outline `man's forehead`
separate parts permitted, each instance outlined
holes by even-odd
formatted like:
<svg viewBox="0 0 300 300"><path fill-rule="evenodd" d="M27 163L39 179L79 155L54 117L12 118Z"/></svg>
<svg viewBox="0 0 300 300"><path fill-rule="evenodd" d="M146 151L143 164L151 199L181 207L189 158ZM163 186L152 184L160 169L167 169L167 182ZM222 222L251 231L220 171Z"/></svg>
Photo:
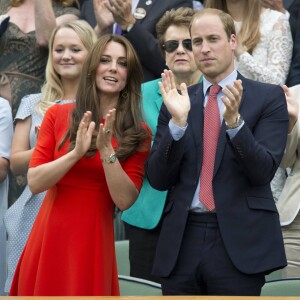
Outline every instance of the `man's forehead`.
<svg viewBox="0 0 300 300"><path fill-rule="evenodd" d="M213 14L207 13L204 14L199 16L195 18L192 24L192 27L198 23L207 23L218 24L218 25L223 23L221 21L219 17L219 16Z"/></svg>
<svg viewBox="0 0 300 300"><path fill-rule="evenodd" d="M216 35L220 36L226 34L223 24L218 22L203 23L199 21L192 24L191 31L192 35L194 33L198 35L206 35L204 36L211 35Z"/></svg>

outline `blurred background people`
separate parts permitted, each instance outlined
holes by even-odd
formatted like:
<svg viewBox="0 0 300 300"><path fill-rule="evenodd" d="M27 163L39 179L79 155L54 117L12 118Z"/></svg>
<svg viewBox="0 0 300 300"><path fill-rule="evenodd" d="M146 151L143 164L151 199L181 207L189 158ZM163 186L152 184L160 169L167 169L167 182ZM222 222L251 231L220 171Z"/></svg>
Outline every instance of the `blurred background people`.
<svg viewBox="0 0 300 300"><path fill-rule="evenodd" d="M267 8L273 9L284 13L289 20L294 45L293 48L293 54L288 77L286 81L286 85L290 87L295 85L300 84L300 55L299 51L300 43L300 0L261 0L263 6Z"/></svg>
<svg viewBox="0 0 300 300"><path fill-rule="evenodd" d="M123 35L132 43L140 59L143 68L144 82L159 78L165 66L165 62L159 50L156 35L155 27L158 21L167 10L180 7L193 7L193 0L166 0L162 1L156 0L106 0L87 0L83 2L84 8L88 6L90 10L93 9L97 25L95 30L100 34L111 32ZM86 18L86 13L81 17ZM87 8L85 8L85 12L88 12Z"/></svg>
<svg viewBox="0 0 300 300"><path fill-rule="evenodd" d="M261 0L242 0L238 1L230 0L206 0L206 7L220 9L230 14L234 20L237 31L238 42L238 46L235 52L235 66L240 73L247 78L263 82L283 85L286 81L290 65L292 54L292 47L293 43L289 24L284 14L270 9L263 8L261 4Z"/></svg>
<svg viewBox="0 0 300 300"><path fill-rule="evenodd" d="M142 75L142 68L133 47L124 37L117 35L105 35L98 39L87 58L84 64L75 103L51 106L47 111L43 120L36 146L31 158L28 173L29 187L34 194L48 190L18 265L9 295L79 296L108 295L119 295L118 278L114 246L113 221L114 204L121 210L129 208L137 198L144 177L144 163L150 151L150 129L141 122L140 102Z"/></svg>
<svg viewBox="0 0 300 300"><path fill-rule="evenodd" d="M8 178L7 174L9 167L9 162L10 156L11 146L13 135L13 124L12 117L11 108L7 100L0 97L0 254L0 295L5 295L4 290L4 286L6 278L7 271L6 264L6 234L3 219L7 208L8 186Z"/></svg>
<svg viewBox="0 0 300 300"><path fill-rule="evenodd" d="M166 199L167 192L163 192L153 189L145 177L143 187L137 200L132 207L122 213L122 219L125 223L125 228L126 236L129 240L130 275L158 282L159 278L151 274L156 246L160 230L160 222ZM189 31L190 22L194 14L194 10L190 8L185 8L174 9L166 12L157 24L156 29L159 46L168 67L173 72L177 88L180 90L181 83L185 83L189 86L201 82L201 73L197 67L194 59ZM143 109L146 123L150 126L153 134L153 141L156 131L157 121L162 101L162 96L159 89L158 83L162 78L142 84L142 97Z"/></svg>
<svg viewBox="0 0 300 300"><path fill-rule="evenodd" d="M295 39L295 35L296 33L300 6L300 0L261 0L262 5L266 8L270 8L271 9L276 10L286 15L289 20L290 25L293 38L293 40Z"/></svg>
<svg viewBox="0 0 300 300"><path fill-rule="evenodd" d="M297 85L290 88L284 87L286 94L289 116L289 127L287 143L283 158L281 164L284 168L290 168L290 172L278 201L277 206L280 216L286 254L288 263L287 267L282 270L282 277L288 278L295 277L300 277L300 212L300 201L299 197L300 191L300 156L299 158L300 148L299 107L300 99L300 85Z"/></svg>
<svg viewBox="0 0 300 300"><path fill-rule="evenodd" d="M286 17L283 13L274 10L263 8L260 0L242 0L238 1L232 0L206 0L205 3L207 8L215 8L220 9L230 14L235 22L237 34L237 47L235 51L235 67L244 77L261 82L281 85L285 84L289 70L292 56L292 47L293 43L289 23ZM284 168L279 168L275 175L271 184L274 200L277 201L279 197L286 179L286 172Z"/></svg>
<svg viewBox="0 0 300 300"><path fill-rule="evenodd" d="M27 95L40 92L44 80L45 70L48 54L48 43L51 33L55 26L67 21L78 19L80 15L80 11L74 7L75 0L0 0L0 15L6 14L10 19L6 31L0 36L0 95L11 103L13 119L15 116L22 98ZM25 176L18 176L17 178L10 173L9 202L9 206L19 197L26 185L26 180Z"/></svg>
<svg viewBox="0 0 300 300"><path fill-rule="evenodd" d="M42 93L28 95L23 98L15 118L15 130L11 153L11 170L15 175L27 173L30 159L34 150L41 123L48 108L58 101L61 103L66 103L75 101L80 76L85 58L92 47L97 38L93 29L85 20L77 20L65 23L56 27L49 41L49 53L48 62L46 68L46 81L42 89ZM7 233L7 252L8 274L4 291L9 292L15 269L28 237L37 214L43 201L46 191L35 195L31 193L28 184L21 195L5 214L5 225Z"/></svg>
<svg viewBox="0 0 300 300"><path fill-rule="evenodd" d="M5 14L10 17L7 29L2 35L0 39L0 47L1 51L0 60L0 72L1 78L0 91L0 95L10 101L14 117L22 97L29 94L39 92L44 79L45 68L48 54L48 43L51 33L55 26L70 20L77 19L80 15L80 11L73 7L75 0L46 0L42 1L36 0L1 0L0 5L0 15Z"/></svg>

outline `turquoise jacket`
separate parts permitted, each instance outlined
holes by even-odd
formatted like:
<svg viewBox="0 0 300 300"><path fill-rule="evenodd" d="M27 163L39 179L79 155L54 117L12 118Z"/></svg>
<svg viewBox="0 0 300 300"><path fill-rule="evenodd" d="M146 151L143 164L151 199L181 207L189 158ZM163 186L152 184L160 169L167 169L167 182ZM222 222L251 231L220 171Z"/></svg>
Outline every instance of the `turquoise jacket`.
<svg viewBox="0 0 300 300"><path fill-rule="evenodd" d="M150 183L148 182L147 178L144 178L143 185L138 198L133 205L122 213L122 220L131 225L145 229L152 229L156 227L160 220L162 215L166 199L167 191L159 191L151 187ZM150 127L152 131L152 143L155 136L158 117L163 100L159 88L158 83L161 79L161 78L141 84L142 86L142 105L144 112L144 120ZM201 75L200 82L203 80Z"/></svg>

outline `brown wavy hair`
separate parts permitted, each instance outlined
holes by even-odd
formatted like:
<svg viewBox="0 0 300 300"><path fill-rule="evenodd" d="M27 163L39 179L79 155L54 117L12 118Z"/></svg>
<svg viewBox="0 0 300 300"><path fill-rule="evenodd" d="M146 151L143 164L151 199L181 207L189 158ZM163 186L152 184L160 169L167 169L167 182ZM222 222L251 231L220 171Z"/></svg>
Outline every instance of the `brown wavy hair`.
<svg viewBox="0 0 300 300"><path fill-rule="evenodd" d="M80 5L78 1L79 0L53 0L61 3L63 7L67 7L74 6L78 8L80 7ZM17 7L21 5L24 1L25 0L11 0L11 4L13 7ZM39 0L42 1L44 0Z"/></svg>
<svg viewBox="0 0 300 300"><path fill-rule="evenodd" d="M237 34L239 39L241 43L247 50L251 55L256 46L259 42L261 37L259 28L260 24L260 18L262 10L261 0L246 0L243 11L241 11L242 17L242 25L240 30ZM214 8L222 10L227 13L230 14L227 7L226 0L205 0L205 8Z"/></svg>
<svg viewBox="0 0 300 300"><path fill-rule="evenodd" d="M145 140L150 134L146 128L142 125L141 102L141 86L143 79L142 67L135 51L130 42L121 35L108 34L100 37L94 45L84 64L80 79L79 86L76 98L76 104L72 113L70 127L61 145L65 142L67 138L70 138L70 144L69 151L75 148L76 136L79 124L85 112L92 111L92 119L96 124L95 130L93 134L91 146L86 155L87 156L94 155L97 150L96 141L99 125L104 116L100 114L101 99L99 91L96 85L96 72L102 55L105 49L107 44L113 41L122 45L126 49L127 71L127 82L124 90L120 92L119 99L116 108L116 115L114 125L114 135L118 142L118 147L116 150L116 154L120 162L133 154L138 150L145 151L142 147Z"/></svg>

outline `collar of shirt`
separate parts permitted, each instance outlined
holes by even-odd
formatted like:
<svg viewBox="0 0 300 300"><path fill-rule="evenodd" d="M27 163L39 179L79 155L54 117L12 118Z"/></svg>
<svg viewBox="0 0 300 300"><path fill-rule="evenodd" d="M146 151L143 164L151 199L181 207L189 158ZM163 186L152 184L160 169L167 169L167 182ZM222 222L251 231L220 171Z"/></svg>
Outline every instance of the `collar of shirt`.
<svg viewBox="0 0 300 300"><path fill-rule="evenodd" d="M235 69L234 71L221 81L217 84L222 87L222 89L226 87L226 84L231 84L233 87L234 82L237 78L237 72ZM211 85L214 85L206 79L204 75L203 77L203 93L205 96L206 97L208 96L208 90ZM205 103L204 107L207 104ZM224 95L222 92L222 91L220 92ZM205 102L207 101L207 98L206 100Z"/></svg>
<svg viewBox="0 0 300 300"><path fill-rule="evenodd" d="M238 79L237 78L237 72L235 69L234 71L221 81L217 84L223 89L224 88L226 88L226 84L234 85L234 80ZM204 100L203 106L205 109L208 99L208 90L211 85L214 85L210 82L203 76L203 94L205 95ZM225 96L221 89L221 91L220 91L217 96L218 106L220 114L220 121L222 125L223 118L222 113L224 109L224 104L222 100L221 99L222 96Z"/></svg>

